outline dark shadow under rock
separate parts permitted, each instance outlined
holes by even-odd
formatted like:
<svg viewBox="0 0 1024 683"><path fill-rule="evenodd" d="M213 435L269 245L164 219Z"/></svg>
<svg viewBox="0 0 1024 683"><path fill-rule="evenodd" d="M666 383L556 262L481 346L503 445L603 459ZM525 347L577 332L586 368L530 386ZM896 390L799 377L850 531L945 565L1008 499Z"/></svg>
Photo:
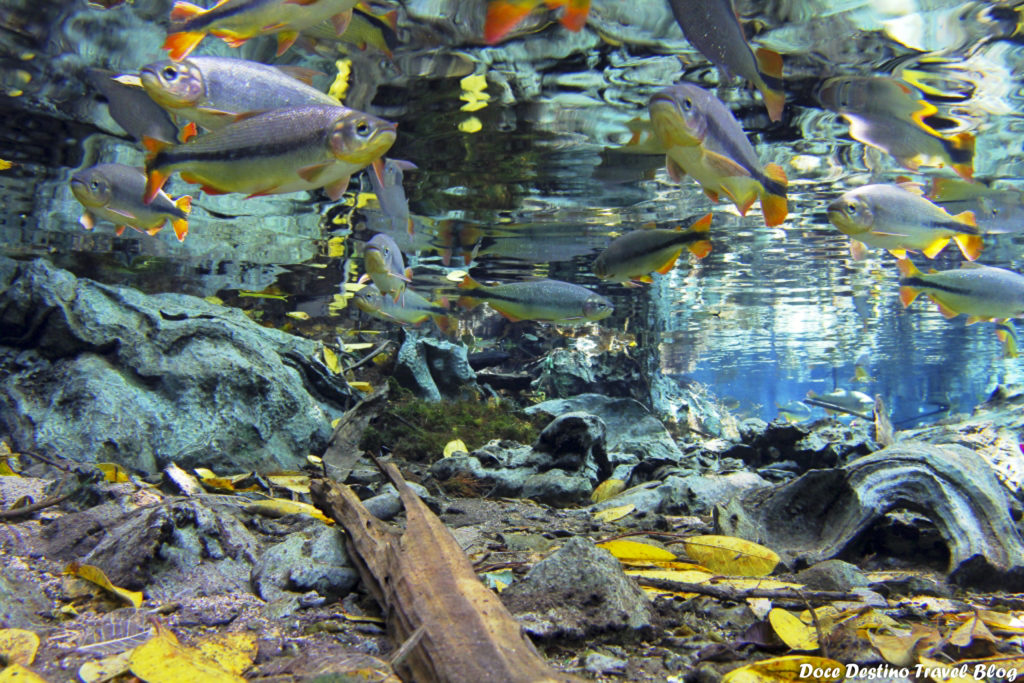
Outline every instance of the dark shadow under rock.
<svg viewBox="0 0 1024 683"><path fill-rule="evenodd" d="M502 601L523 625L524 629L533 637L582 639L610 633L626 638L643 637L653 631L654 613L646 594L624 574L620 563L607 551L580 537L572 537L561 548L534 566L523 579L512 584L501 593Z"/></svg>
<svg viewBox="0 0 1024 683"><path fill-rule="evenodd" d="M103 285L56 268L42 259L27 264L0 257L0 428L10 432L16 449L65 454L82 461L115 462L133 470L156 472L173 459L183 467L200 466L236 470L297 467L309 452L322 449L330 435L329 421L348 399L347 390L320 361L322 345L253 323L239 310L215 305L196 297L174 294L147 295L130 288Z"/></svg>
<svg viewBox="0 0 1024 683"><path fill-rule="evenodd" d="M757 489L730 501L715 512L719 531L758 542L777 551L784 560L798 568L838 556L860 540L860 536L890 511L908 509L925 516L933 523L949 549L950 561L948 569L951 580L959 584L1024 591L1024 544L1010 516L1007 495L986 461L970 450L957 446L933 446L921 443L901 442L837 469L811 471L784 485L768 489Z"/></svg>

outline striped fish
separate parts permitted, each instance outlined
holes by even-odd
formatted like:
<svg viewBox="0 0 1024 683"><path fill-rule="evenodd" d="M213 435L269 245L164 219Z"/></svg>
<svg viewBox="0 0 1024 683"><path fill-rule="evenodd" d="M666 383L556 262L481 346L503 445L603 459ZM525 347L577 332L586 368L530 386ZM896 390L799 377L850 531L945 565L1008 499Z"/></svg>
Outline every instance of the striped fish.
<svg viewBox="0 0 1024 683"><path fill-rule="evenodd" d="M567 324L579 324L598 321L609 316L613 310L611 302L604 297L584 287L567 282L547 279L500 284L485 287L467 275L458 287L471 292L459 297L458 304L470 309L483 301L511 321L533 320Z"/></svg>
<svg viewBox="0 0 1024 683"><path fill-rule="evenodd" d="M375 284L369 284L353 295L353 303L361 310L373 316L386 321L404 325L418 325L428 319L432 319L441 331L447 333L454 328L454 320L450 315L447 307L430 301L418 293L410 289L405 289L402 302L396 302L392 297L382 294Z"/></svg>
<svg viewBox="0 0 1024 683"><path fill-rule="evenodd" d="M364 255L366 272L361 281L369 277L382 293L392 297L395 302L399 302L411 277L411 270L405 268L403 255L395 240L385 233L379 233L367 242Z"/></svg>
<svg viewBox="0 0 1024 683"><path fill-rule="evenodd" d="M593 270L599 279L614 282L652 282L651 273L656 272L663 274L670 272L684 248L701 259L711 251L711 242L706 238L713 215L709 213L691 226L690 230L646 229L636 230L616 238L594 261Z"/></svg>
<svg viewBox="0 0 1024 683"><path fill-rule="evenodd" d="M147 179L145 199L151 201L171 173L178 171L186 182L201 184L204 191L213 194L235 192L255 196L312 190L323 187L331 199L337 200L347 188L350 176L386 152L396 140L396 125L368 114L339 106L318 105L275 110L244 119L176 146L150 138L143 140L149 152L146 163Z"/></svg>
<svg viewBox="0 0 1024 683"><path fill-rule="evenodd" d="M186 195L175 200L160 190L149 204L143 203L142 198L147 179L142 170L120 164L100 164L73 174L70 182L72 193L85 208L80 220L81 225L88 230L92 230L98 220L105 220L115 224L117 235L121 235L127 227L153 235L159 232L169 219L179 241L183 241L188 232L188 215L191 209L191 197Z"/></svg>

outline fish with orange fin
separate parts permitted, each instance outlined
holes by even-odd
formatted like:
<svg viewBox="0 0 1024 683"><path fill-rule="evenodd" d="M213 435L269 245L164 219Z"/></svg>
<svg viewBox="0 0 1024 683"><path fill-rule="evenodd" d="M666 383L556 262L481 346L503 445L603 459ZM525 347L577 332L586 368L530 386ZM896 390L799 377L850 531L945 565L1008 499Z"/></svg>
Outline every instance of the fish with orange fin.
<svg viewBox="0 0 1024 683"><path fill-rule="evenodd" d="M902 81L885 77L844 76L827 79L819 89L817 95L823 106L843 116L850 125L850 136L859 141L888 153L907 169L916 170L923 166L949 167L968 182L972 179L975 136L966 130L953 135L944 135L927 123L938 113L937 107L920 98L920 93Z"/></svg>
<svg viewBox="0 0 1024 683"><path fill-rule="evenodd" d="M365 113L340 106L312 105L303 107L279 109L244 118L220 129L201 135L180 146L146 137L143 142L149 152L146 163L147 179L144 201L149 202L155 197L170 174L178 171L185 182L198 183L210 194L234 192L255 196L303 191L324 188L330 198L336 200L346 191L351 175L364 168L386 152L396 140L396 124Z"/></svg>
<svg viewBox="0 0 1024 683"><path fill-rule="evenodd" d="M786 194L787 178L782 168L775 164L762 165L739 123L725 105L711 93L695 85L683 83L659 91L652 96L649 103L649 116L657 138L667 151L666 163L670 178L678 182L687 174L693 177L714 202L724 193L735 205L744 216L756 200L760 202L766 226L775 226L783 223L788 213L788 204Z"/></svg>
<svg viewBox="0 0 1024 683"><path fill-rule="evenodd" d="M973 215L969 210L953 216L923 196L920 188L912 183L895 184L869 184L850 190L831 203L828 208L828 219L842 232L851 238L851 254L856 260L864 259L869 246L889 250L896 258L905 259L907 251L919 251L929 258L934 258L953 239L967 260L975 261L984 246Z"/></svg>
<svg viewBox="0 0 1024 683"><path fill-rule="evenodd" d="M471 309L483 301L511 321L532 320L572 325L598 321L611 315L613 307L610 301L603 296L579 285L562 281L547 279L516 282L493 285L482 285L467 274L458 288L467 291L457 300L460 305Z"/></svg>
<svg viewBox="0 0 1024 683"><path fill-rule="evenodd" d="M170 14L172 26L163 47L168 50L170 58L178 61L189 55L207 34L219 37L232 47L239 47L252 37L275 34L278 40L278 55L283 54L297 39L300 31L330 18L339 36L347 27L357 0L221 0L208 10L183 0L176 0Z"/></svg>
<svg viewBox="0 0 1024 683"><path fill-rule="evenodd" d="M488 44L495 44L504 38L511 32L537 7L544 4L552 11L562 7L561 24L571 31L580 31L585 24L589 12L590 0L492 0L488 5L484 31L484 41Z"/></svg>
<svg viewBox="0 0 1024 683"><path fill-rule="evenodd" d="M188 232L188 216L190 212L192 199L187 195L173 199L160 190L150 203L143 203L142 197L147 178L141 169L120 164L99 164L74 174L71 179L71 189L74 196L85 208L80 220L81 225L91 231L99 218L115 224L117 235L121 235L127 227L153 235L157 234L169 220L179 241L183 241Z"/></svg>
<svg viewBox="0 0 1024 683"><path fill-rule="evenodd" d="M669 5L687 40L707 58L727 75L736 74L752 83L761 93L771 120L776 121L781 119L785 101L782 78L782 58L778 53L762 48L753 53L746 41L745 35L731 0L669 0Z"/></svg>
<svg viewBox="0 0 1024 683"><path fill-rule="evenodd" d="M411 236L414 231L414 224L409 212L408 201L404 191L403 183L404 171L409 170L414 170L418 167L414 163L404 160L378 158L373 162L367 174L382 210L390 219L393 227L397 229L405 229Z"/></svg>
<svg viewBox="0 0 1024 683"><path fill-rule="evenodd" d="M600 280L631 283L640 282L652 283L651 273L656 272L663 274L670 272L684 249L688 250L698 258L704 258L711 250L711 244L707 237L712 217L710 213L693 224L689 230L683 231L681 227L674 230L652 228L632 231L615 239L594 261L593 270Z"/></svg>
<svg viewBox="0 0 1024 683"><path fill-rule="evenodd" d="M392 297L393 301L397 303L404 302L404 292L412 277L412 270L405 267L404 258L398 245L393 238L384 233L378 233L367 242L364 254L364 260L366 273L360 278L360 283L370 279L382 294Z"/></svg>

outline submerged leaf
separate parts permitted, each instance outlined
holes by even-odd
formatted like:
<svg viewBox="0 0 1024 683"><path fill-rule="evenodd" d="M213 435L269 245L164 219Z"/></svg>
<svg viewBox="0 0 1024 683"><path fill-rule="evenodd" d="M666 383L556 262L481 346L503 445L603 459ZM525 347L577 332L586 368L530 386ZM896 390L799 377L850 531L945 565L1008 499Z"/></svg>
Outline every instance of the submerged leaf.
<svg viewBox="0 0 1024 683"><path fill-rule="evenodd" d="M306 514L329 524L334 524L334 520L327 517L314 506L310 504L284 499L276 498L267 500L255 501L246 506L246 510L272 517L280 517L292 514Z"/></svg>
<svg viewBox="0 0 1024 683"><path fill-rule="evenodd" d="M31 631L13 628L0 630L0 658L10 663L15 663L28 666L33 663L40 641L38 635Z"/></svg>
<svg viewBox="0 0 1024 683"><path fill-rule="evenodd" d="M101 683L126 673L130 670L130 659L134 650L128 650L123 652L105 657L101 659L86 662L79 667L78 674L80 680L84 683Z"/></svg>
<svg viewBox="0 0 1024 683"><path fill-rule="evenodd" d="M327 367L332 373L337 374L341 373L341 365L339 357L331 347L323 346L323 352L324 362Z"/></svg>
<svg viewBox="0 0 1024 683"><path fill-rule="evenodd" d="M157 636L133 650L130 660L131 672L148 683L239 683L245 680L241 676L226 670L206 657L197 649L180 645L172 632L161 626L157 626Z"/></svg>
<svg viewBox="0 0 1024 683"><path fill-rule="evenodd" d="M625 488L625 481L618 479L607 479L599 484L592 493L590 498L593 503L599 503L615 496L622 492Z"/></svg>
<svg viewBox="0 0 1024 683"><path fill-rule="evenodd" d="M122 483L131 481L129 474L124 470L122 466L116 463L97 463L96 467L103 473L105 482L116 483Z"/></svg>
<svg viewBox="0 0 1024 683"><path fill-rule="evenodd" d="M140 592L127 590L113 585L101 570L96 566L71 562L64 571L65 574L76 576L95 584L138 608L142 603L144 595Z"/></svg>
<svg viewBox="0 0 1024 683"><path fill-rule="evenodd" d="M625 505L615 507L607 508L603 510L594 512L593 517L596 521L605 522L612 522L627 516L636 509L635 504L630 503Z"/></svg>
<svg viewBox="0 0 1024 683"><path fill-rule="evenodd" d="M797 655L793 655L763 660L728 672L721 678L721 683L775 683L805 681L814 681L825 683L840 681L845 677L845 667L839 662L828 658Z"/></svg>
<svg viewBox="0 0 1024 683"><path fill-rule="evenodd" d="M205 638L197 644L198 651L207 659L229 672L239 675L251 666L257 653L257 634L250 632L232 632L226 633L214 634Z"/></svg>
<svg viewBox="0 0 1024 683"><path fill-rule="evenodd" d="M621 560L640 560L671 561L676 559L675 555L669 551L646 543L622 539L618 539L597 545L607 550L614 556Z"/></svg>
<svg viewBox="0 0 1024 683"><path fill-rule="evenodd" d="M818 649L819 645L816 629L812 626L805 625L797 616L781 608L776 608L771 610L768 616L769 622L781 640L789 647L794 650L812 651Z"/></svg>
<svg viewBox="0 0 1024 683"><path fill-rule="evenodd" d="M99 621L89 624L79 631L76 642L82 643L75 649L76 652L97 655L116 655L132 649L150 639L155 631L148 620L148 615L145 611L130 607L125 607L106 613Z"/></svg>
<svg viewBox="0 0 1024 683"><path fill-rule="evenodd" d="M469 451L465 443L460 439L455 439L448 442L445 446L443 454L443 457L447 458L457 452L461 452L468 453Z"/></svg>
<svg viewBox="0 0 1024 683"><path fill-rule="evenodd" d="M0 671L0 683L48 683L45 679L36 674L32 671L14 662Z"/></svg>
<svg viewBox="0 0 1024 683"><path fill-rule="evenodd" d="M765 547L747 540L733 537L716 535L705 535L688 538L683 542L687 553L691 558L717 572L727 574L749 576L760 576L770 574L781 560L775 552Z"/></svg>

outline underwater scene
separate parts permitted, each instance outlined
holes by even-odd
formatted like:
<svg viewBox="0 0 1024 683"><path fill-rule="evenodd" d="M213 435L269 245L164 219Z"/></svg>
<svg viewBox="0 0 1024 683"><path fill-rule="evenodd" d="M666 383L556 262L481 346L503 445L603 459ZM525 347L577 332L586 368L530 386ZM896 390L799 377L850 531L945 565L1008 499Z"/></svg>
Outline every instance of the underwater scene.
<svg viewBox="0 0 1024 683"><path fill-rule="evenodd" d="M4 67L0 140L3 252L19 260L41 256L77 275L142 291L192 294L242 309L256 321L343 348L404 325L467 343L471 352L504 352L512 365L534 361L554 346L632 354L650 374L683 386L704 386L741 417L804 419L824 413L803 398L837 391L862 413L870 397L881 396L898 428L974 407L998 385L1021 380L1016 318L1024 311L1024 227L1020 11L1013 3L793 1L713 3L656 0L571 2L410 0L350 3L292 2L279 18L260 2L225 2L213 9L145 0L48 3L7 0L0 9Z"/></svg>

